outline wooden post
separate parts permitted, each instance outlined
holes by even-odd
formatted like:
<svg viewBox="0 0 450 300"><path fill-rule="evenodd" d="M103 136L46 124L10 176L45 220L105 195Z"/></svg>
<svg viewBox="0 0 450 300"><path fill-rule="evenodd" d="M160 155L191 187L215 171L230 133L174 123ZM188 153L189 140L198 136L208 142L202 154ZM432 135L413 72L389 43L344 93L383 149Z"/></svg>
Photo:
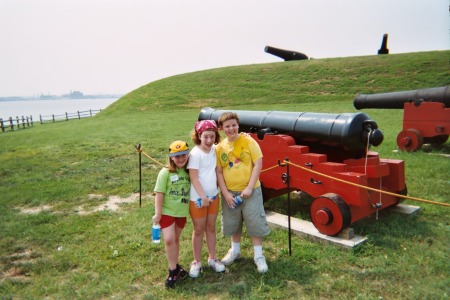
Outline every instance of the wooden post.
<svg viewBox="0 0 450 300"><path fill-rule="evenodd" d="M53 113L52 116L53 122L55 122L55 115Z"/></svg>
<svg viewBox="0 0 450 300"><path fill-rule="evenodd" d="M30 118L31 126L34 126L33 119L32 115L30 115Z"/></svg>
<svg viewBox="0 0 450 300"><path fill-rule="evenodd" d="M23 115L22 118L22 127L25 128L25 119Z"/></svg>
<svg viewBox="0 0 450 300"><path fill-rule="evenodd" d="M5 132L3 121L2 117L1 119L0 117L0 124L2 132Z"/></svg>
<svg viewBox="0 0 450 300"><path fill-rule="evenodd" d="M12 131L14 131L14 125L12 117L11 116L9 120L10 122L10 126Z"/></svg>
<svg viewBox="0 0 450 300"><path fill-rule="evenodd" d="M78 118L79 119L81 119L80 114L79 110L78 112L77 110Z"/></svg>
<svg viewBox="0 0 450 300"><path fill-rule="evenodd" d="M20 120L18 116L16 116L16 125L18 130L20 130Z"/></svg>

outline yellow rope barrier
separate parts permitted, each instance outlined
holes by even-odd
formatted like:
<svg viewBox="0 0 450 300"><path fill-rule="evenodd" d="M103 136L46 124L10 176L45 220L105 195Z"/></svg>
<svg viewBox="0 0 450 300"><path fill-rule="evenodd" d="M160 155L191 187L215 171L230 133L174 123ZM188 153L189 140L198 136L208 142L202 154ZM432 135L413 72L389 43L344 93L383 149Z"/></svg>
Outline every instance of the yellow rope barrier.
<svg viewBox="0 0 450 300"><path fill-rule="evenodd" d="M163 167L164 167L166 166L150 156L141 149L143 148L136 148L136 151L139 152L140 152L145 155L145 156L153 161L159 165Z"/></svg>
<svg viewBox="0 0 450 300"><path fill-rule="evenodd" d="M261 171L262 172L268 171L277 167L278 167L278 165L274 165L274 166L268 168Z"/></svg>
<svg viewBox="0 0 450 300"><path fill-rule="evenodd" d="M344 180L328 175L304 167L285 160L285 161L282 162L285 164L289 164L291 165L312 173L334 180L347 184L362 188L373 191L393 196L411 200L416 201L439 205L443 206L450 207L450 204L418 198L408 196L389 192L361 185ZM279 166L277 165L274 166L269 168L262 171L263 172Z"/></svg>

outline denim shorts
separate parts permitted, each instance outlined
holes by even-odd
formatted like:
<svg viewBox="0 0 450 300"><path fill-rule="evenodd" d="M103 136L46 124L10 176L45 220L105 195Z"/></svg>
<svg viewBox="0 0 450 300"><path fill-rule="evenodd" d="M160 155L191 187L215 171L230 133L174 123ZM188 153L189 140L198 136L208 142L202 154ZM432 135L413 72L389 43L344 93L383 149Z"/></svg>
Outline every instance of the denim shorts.
<svg viewBox="0 0 450 300"><path fill-rule="evenodd" d="M250 237L263 237L269 234L270 230L267 221L264 209L261 187L257 187L253 191L251 195L248 199L243 199L243 203L234 209L230 208L226 202L222 200L222 231L225 236L229 236L242 233L242 228L244 221L248 233ZM228 191L234 195L238 195L242 192L232 191ZM224 199L223 194L220 199Z"/></svg>

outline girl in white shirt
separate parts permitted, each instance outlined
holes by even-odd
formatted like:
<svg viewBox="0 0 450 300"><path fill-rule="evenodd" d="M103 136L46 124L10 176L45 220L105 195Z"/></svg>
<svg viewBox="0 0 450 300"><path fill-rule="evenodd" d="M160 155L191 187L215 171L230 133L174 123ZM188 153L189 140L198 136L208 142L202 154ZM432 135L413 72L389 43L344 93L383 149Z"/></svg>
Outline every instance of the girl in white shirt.
<svg viewBox="0 0 450 300"><path fill-rule="evenodd" d="M217 182L215 169L216 167L216 158L215 145L220 141L220 137L216 123L212 120L203 120L196 122L192 135L192 139L196 146L190 151L188 166L191 183L190 196L190 214L193 221L194 229L192 236L192 243L194 256L194 260L191 264L189 274L190 277L194 278L198 277L202 269L201 256L203 241L203 236L206 235L206 242L208 249L208 264L214 271L219 272L225 271L225 267L216 256L216 221L219 209L219 204ZM201 202L201 206L197 205Z"/></svg>

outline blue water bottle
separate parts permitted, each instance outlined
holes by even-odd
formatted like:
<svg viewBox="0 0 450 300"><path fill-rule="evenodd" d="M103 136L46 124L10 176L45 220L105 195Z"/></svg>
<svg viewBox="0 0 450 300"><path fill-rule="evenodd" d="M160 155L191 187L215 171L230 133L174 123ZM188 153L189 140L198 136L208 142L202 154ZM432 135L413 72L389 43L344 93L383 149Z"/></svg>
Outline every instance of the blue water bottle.
<svg viewBox="0 0 450 300"><path fill-rule="evenodd" d="M197 208L200 208L202 205L202 199L200 198L198 198L195 202ZM211 198L209 199L215 200L216 198L216 196L214 196Z"/></svg>
<svg viewBox="0 0 450 300"><path fill-rule="evenodd" d="M157 244L160 243L161 228L159 224L153 224L152 229L152 242Z"/></svg>
<svg viewBox="0 0 450 300"><path fill-rule="evenodd" d="M235 201L235 205L234 209L235 208L239 206L243 203L243 199L239 196L237 195L234 197Z"/></svg>

